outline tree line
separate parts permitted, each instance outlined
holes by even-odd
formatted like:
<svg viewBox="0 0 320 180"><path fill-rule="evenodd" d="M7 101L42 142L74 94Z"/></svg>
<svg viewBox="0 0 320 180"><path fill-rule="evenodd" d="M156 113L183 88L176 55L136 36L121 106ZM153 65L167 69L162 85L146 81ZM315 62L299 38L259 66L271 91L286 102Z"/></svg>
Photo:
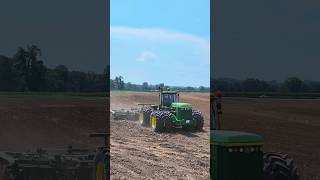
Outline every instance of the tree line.
<svg viewBox="0 0 320 180"><path fill-rule="evenodd" d="M225 92L277 92L300 93L316 93L320 92L320 82L316 81L313 81L303 80L299 78L295 77L290 77L285 80L281 82L275 81L276 80L270 81L268 81L260 80L256 78L250 78L243 80L238 80L234 79L226 78L213 79L211 83L212 84L214 88L213 87L214 90L219 89Z"/></svg>
<svg viewBox="0 0 320 180"><path fill-rule="evenodd" d="M130 82L125 82L123 77L121 76L117 76L113 79L110 79L110 89L113 90L118 90L137 91L151 91L158 90L160 86L161 87L169 88L172 90L186 91L195 92L209 92L211 88L202 86L198 87L194 87L188 86L184 87L180 86L165 86L164 83L160 83L155 85L149 84L148 82L144 82L141 84L134 84Z"/></svg>
<svg viewBox="0 0 320 180"><path fill-rule="evenodd" d="M164 84L151 85L146 82L139 84L125 82L123 76L118 76L111 80L107 66L102 73L71 71L64 65L59 65L54 68L49 68L45 66L43 61L41 58L41 49L34 45L32 45L25 48L19 47L13 57L1 56L0 54L0 91L34 91L57 92L108 92L109 89L114 90L147 91L157 90L160 86L164 86ZM211 82L213 90L219 89L225 92L274 92L309 93L320 93L320 82L304 80L296 77L290 77L283 82L273 81L266 81L255 78L249 78L244 80L240 80L225 78L213 79ZM198 87L188 87L169 86L173 90L188 91L209 92L211 88L202 86Z"/></svg>
<svg viewBox="0 0 320 180"><path fill-rule="evenodd" d="M19 47L13 57L0 56L0 91L29 91L60 92L107 92L109 87L107 80L108 75L107 68L105 68L103 73L86 72L76 71L70 71L65 65L59 65L54 68L49 68L45 66L43 60L41 60L41 49L34 45L32 45L25 48Z"/></svg>

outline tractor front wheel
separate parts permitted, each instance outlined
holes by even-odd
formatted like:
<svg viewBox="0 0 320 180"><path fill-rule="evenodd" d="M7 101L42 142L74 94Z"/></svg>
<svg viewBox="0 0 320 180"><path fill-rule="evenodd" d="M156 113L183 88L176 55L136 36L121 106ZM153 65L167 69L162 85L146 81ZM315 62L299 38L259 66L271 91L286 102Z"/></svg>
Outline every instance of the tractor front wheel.
<svg viewBox="0 0 320 180"><path fill-rule="evenodd" d="M287 154L285 154L277 152L271 152L269 153L264 153L263 159L264 161L264 165L263 172L264 180L298 180L299 178L297 168L291 158L289 158Z"/></svg>
<svg viewBox="0 0 320 180"><path fill-rule="evenodd" d="M197 131L201 131L203 129L204 119L201 112L197 110L193 110L192 112L193 122L193 129Z"/></svg>

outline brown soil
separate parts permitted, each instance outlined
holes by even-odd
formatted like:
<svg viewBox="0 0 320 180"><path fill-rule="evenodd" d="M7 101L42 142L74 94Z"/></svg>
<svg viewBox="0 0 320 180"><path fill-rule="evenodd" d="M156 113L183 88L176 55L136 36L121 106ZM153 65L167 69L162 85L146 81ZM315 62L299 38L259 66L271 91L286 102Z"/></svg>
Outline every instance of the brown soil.
<svg viewBox="0 0 320 180"><path fill-rule="evenodd" d="M278 151L288 153L295 161L300 171L302 179L306 179L311 180L320 179L320 152L319 154L320 145L319 141L320 137L320 100L299 100L277 99L267 99L229 98L224 98L223 103L222 128L230 130L237 130L257 133L264 136L264 151Z"/></svg>
<svg viewBox="0 0 320 180"><path fill-rule="evenodd" d="M76 147L93 148L97 146L102 145L103 141L95 139L89 138L89 133L94 132L104 132L108 123L107 118L107 114L105 110L107 102L107 98L76 97L56 96L0 96L0 150L8 150L19 151L34 150L41 147L43 148L54 149L65 148L69 145L72 145Z"/></svg>
<svg viewBox="0 0 320 180"><path fill-rule="evenodd" d="M193 93L181 94L181 101L193 103L195 107L203 112L205 117L205 126L203 132L193 133L178 131L174 133L157 134L146 128L140 127L137 122L121 121L111 121L111 174L113 178L127 177L133 179L208 179L209 175L209 94ZM11 150L18 151L33 150L40 147L49 148L64 148L68 145L94 148L103 142L88 137L88 133L105 131L108 124L106 110L107 98L76 97L14 96L6 97L0 95L0 150ZM319 173L320 165L319 141L320 137L320 100L291 100L269 99L223 98L223 129L236 130L258 133L263 135L265 140L264 151L280 151L285 152L295 159L303 179L320 179ZM111 93L111 109L115 109L136 107L138 103L155 103L159 100L157 93Z"/></svg>
<svg viewBox="0 0 320 180"><path fill-rule="evenodd" d="M209 93L180 93L180 101L185 102L192 103L195 109L198 109L203 112L205 119L204 131L192 133L179 130L172 133L154 133L151 129L140 126L138 122L126 121L115 121L111 120L111 175L112 179L126 178L133 179L209 179L209 153L209 136L210 132L209 125ZM111 92L111 109L116 109L136 107L138 103L158 103L158 93L137 93L127 92L123 93L117 92Z"/></svg>

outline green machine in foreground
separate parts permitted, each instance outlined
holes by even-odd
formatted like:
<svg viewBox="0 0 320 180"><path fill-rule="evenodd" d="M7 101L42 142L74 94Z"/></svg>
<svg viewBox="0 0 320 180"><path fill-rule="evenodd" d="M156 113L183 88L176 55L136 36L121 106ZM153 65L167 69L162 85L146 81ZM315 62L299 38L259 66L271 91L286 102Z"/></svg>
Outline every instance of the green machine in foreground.
<svg viewBox="0 0 320 180"><path fill-rule="evenodd" d="M234 131L212 130L210 139L211 139L210 145L211 151L211 179L214 180L299 180L297 169L292 159L289 158L287 154L276 152L265 153L262 151L263 143L263 138L259 135L250 133Z"/></svg>
<svg viewBox="0 0 320 180"><path fill-rule="evenodd" d="M38 149L34 152L9 152L11 151L0 152L0 180L110 180L110 158L109 133L94 133L89 136L92 137L100 137L104 139L104 144L95 150L75 148L71 146L64 150L58 149L45 150L41 148Z"/></svg>
<svg viewBox="0 0 320 180"><path fill-rule="evenodd" d="M230 131L217 129L215 121L219 112L215 103L215 97L211 94L211 111L210 122L211 126L210 145L211 152L210 159L211 168L210 172L212 180L298 180L299 178L297 167L295 165L293 160L286 154L279 152L263 152L263 139L261 135L251 133L235 131ZM221 109L219 113L222 113Z"/></svg>
<svg viewBox="0 0 320 180"><path fill-rule="evenodd" d="M262 137L258 135L248 133L232 131L215 130L211 132L211 151L213 151L213 155L211 159L212 169L213 167L212 175L212 179L217 180L235 180L239 179L248 180L262 180L263 160L263 154L261 150L262 144Z"/></svg>
<svg viewBox="0 0 320 180"><path fill-rule="evenodd" d="M179 94L177 91L163 90L163 88L159 88L159 99L160 103L159 105L151 104L138 104L143 106L141 109L139 118L141 125L152 128L156 132L169 132L175 128L183 128L188 130L197 131L201 131L203 127L204 119L200 111L192 109L192 104L186 103L179 103Z"/></svg>

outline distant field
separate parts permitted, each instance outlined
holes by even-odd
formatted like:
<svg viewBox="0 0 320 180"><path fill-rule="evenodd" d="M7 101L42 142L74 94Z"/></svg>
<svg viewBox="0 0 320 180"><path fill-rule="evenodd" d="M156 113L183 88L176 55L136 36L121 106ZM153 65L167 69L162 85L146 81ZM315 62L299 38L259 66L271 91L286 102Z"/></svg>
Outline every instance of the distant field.
<svg viewBox="0 0 320 180"><path fill-rule="evenodd" d="M29 94L21 93L12 93L12 97L7 94L1 93L0 98L0 151L7 150L19 151L32 150L39 148L51 149L62 148L72 145L75 147L94 148L102 144L102 140L88 137L91 132L105 132L108 128L109 124L108 117L106 110L108 106L108 97L102 97L68 96L57 96L47 93L53 96L46 96L47 94L40 96L33 96Z"/></svg>
<svg viewBox="0 0 320 180"><path fill-rule="evenodd" d="M223 93L225 97L258 97L262 96L266 97L283 98L293 98L302 99L307 98L309 99L320 98L320 93L291 93L273 92L225 92Z"/></svg>
<svg viewBox="0 0 320 180"><path fill-rule="evenodd" d="M320 137L320 123L319 119L320 115L320 99L291 99L269 98L257 98L227 97L223 99L222 129L251 132L261 134L264 138L264 150L268 152L275 151L286 152L295 160L300 171L301 179L320 179L319 173L320 165L319 141Z"/></svg>

